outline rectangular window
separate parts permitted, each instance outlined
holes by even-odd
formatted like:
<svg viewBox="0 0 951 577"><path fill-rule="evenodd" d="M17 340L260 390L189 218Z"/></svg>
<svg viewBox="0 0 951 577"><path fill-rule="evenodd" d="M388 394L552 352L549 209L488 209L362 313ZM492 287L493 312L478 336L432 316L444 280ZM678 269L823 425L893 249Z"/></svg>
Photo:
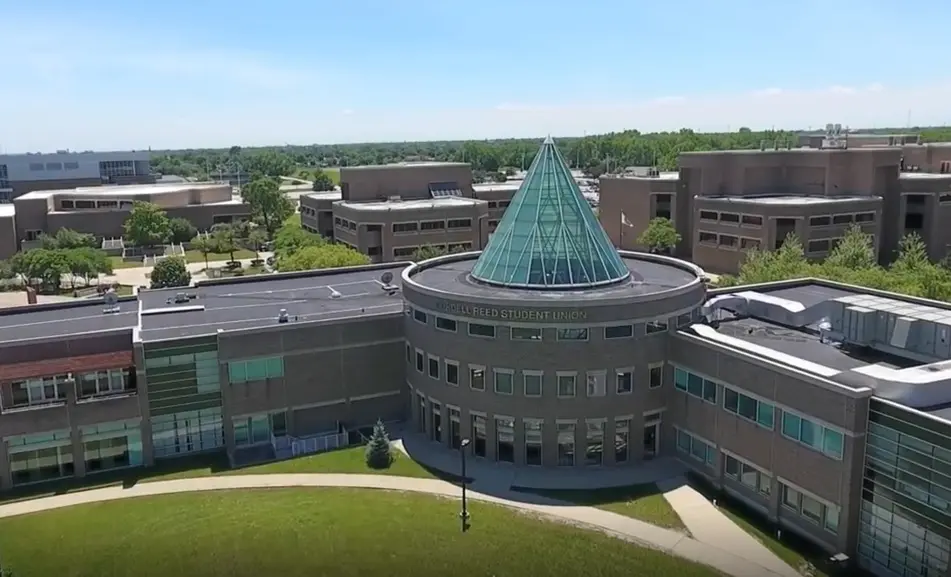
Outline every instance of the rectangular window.
<svg viewBox="0 0 951 577"><path fill-rule="evenodd" d="M832 224L839 225L844 224L848 224L852 223L853 219L853 214L836 214L838 215L833 215Z"/></svg>
<svg viewBox="0 0 951 577"><path fill-rule="evenodd" d="M418 372L423 373L425 369L424 362L425 359L424 354L420 349L416 349L416 368Z"/></svg>
<svg viewBox="0 0 951 577"><path fill-rule="evenodd" d="M557 456L557 466L574 466L575 462L575 423L569 423L559 422L557 425L557 441L558 445Z"/></svg>
<svg viewBox="0 0 951 577"><path fill-rule="evenodd" d="M496 326L470 322L468 324L468 332L469 336L489 338L495 338L495 327Z"/></svg>
<svg viewBox="0 0 951 577"><path fill-rule="evenodd" d="M557 373L557 393L559 397L574 397L576 393L576 373Z"/></svg>
<svg viewBox="0 0 951 577"><path fill-rule="evenodd" d="M255 359L243 361L233 361L228 363L229 371L229 379L232 384L258 381L270 378L284 377L284 366L282 357L268 357L270 358Z"/></svg>
<svg viewBox="0 0 951 577"><path fill-rule="evenodd" d="M616 371L616 390L617 394L628 394L633 392L633 369L620 369Z"/></svg>
<svg viewBox="0 0 951 577"><path fill-rule="evenodd" d="M415 320L423 324L427 324L428 319L427 318L427 314L417 309L413 309L413 315Z"/></svg>
<svg viewBox="0 0 951 577"><path fill-rule="evenodd" d="M646 323L646 334L650 335L667 331L668 326L666 321L657 320Z"/></svg>
<svg viewBox="0 0 951 577"><path fill-rule="evenodd" d="M393 233L405 233L416 232L418 229L418 222L408 222L406 223L392 223L392 229Z"/></svg>
<svg viewBox="0 0 951 577"><path fill-rule="evenodd" d="M586 389L588 397L601 397L606 395L606 371L589 371L586 375Z"/></svg>
<svg viewBox="0 0 951 577"><path fill-rule="evenodd" d="M809 241L807 251L809 253L824 253L830 250L830 239L821 239L819 240L813 240Z"/></svg>
<svg viewBox="0 0 951 577"><path fill-rule="evenodd" d="M566 329L557 329L557 339L560 341L588 341L588 328L568 328Z"/></svg>
<svg viewBox="0 0 951 577"><path fill-rule="evenodd" d="M469 218L462 219L448 219L448 228L453 229L458 229L471 228L472 224L472 220Z"/></svg>
<svg viewBox="0 0 951 577"><path fill-rule="evenodd" d="M718 387L716 382L704 378L703 384L702 399L715 405L717 401L717 391Z"/></svg>
<svg viewBox="0 0 951 577"><path fill-rule="evenodd" d="M699 215L700 220L704 220L711 221L715 222L719 220L719 214L715 211L701 210Z"/></svg>
<svg viewBox="0 0 951 577"><path fill-rule="evenodd" d="M628 324L624 325L608 326L604 328L604 338L607 339L629 338L633 336L633 325Z"/></svg>
<svg viewBox="0 0 951 577"><path fill-rule="evenodd" d="M737 224L740 220L740 215L735 213L722 212L720 215L720 222L730 224Z"/></svg>
<svg viewBox="0 0 951 577"><path fill-rule="evenodd" d="M494 375L494 389L497 394L512 395L513 393L513 386L514 374L512 370L506 369L493 369Z"/></svg>
<svg viewBox="0 0 951 577"><path fill-rule="evenodd" d="M701 244L712 245L716 245L718 241L718 234L704 231L699 231L698 236L698 242Z"/></svg>
<svg viewBox="0 0 951 577"><path fill-rule="evenodd" d="M743 250L750 250L759 249L761 245L760 239L758 239L743 237L741 239L740 248Z"/></svg>
<svg viewBox="0 0 951 577"><path fill-rule="evenodd" d="M601 466L603 459L603 451L605 422L602 420L590 420L586 422L586 437L585 460L585 465L590 466Z"/></svg>
<svg viewBox="0 0 951 577"><path fill-rule="evenodd" d="M631 419L615 419L615 463L624 463L628 461L629 457L629 447Z"/></svg>
<svg viewBox="0 0 951 577"><path fill-rule="evenodd" d="M841 432L825 427L806 418L788 412L782 411L782 432L784 436L812 449L818 451L835 460L842 460L844 452L844 436Z"/></svg>
<svg viewBox="0 0 951 577"><path fill-rule="evenodd" d="M869 223L875 221L875 212L866 212L864 213L859 213L855 214L854 219L856 223Z"/></svg>
<svg viewBox="0 0 951 577"><path fill-rule="evenodd" d="M485 368L481 366L469 365L469 372L470 388L474 390L483 391L485 390Z"/></svg>
<svg viewBox="0 0 951 577"><path fill-rule="evenodd" d="M523 377L523 389L525 397L538 397L542 396L543 374L541 371L529 371L522 371Z"/></svg>
<svg viewBox="0 0 951 577"><path fill-rule="evenodd" d="M455 361L445 360L445 368L446 380L448 384L459 386L459 364Z"/></svg>
<svg viewBox="0 0 951 577"><path fill-rule="evenodd" d="M810 218L809 222L810 226L827 226L831 224L831 216L815 216Z"/></svg>
<svg viewBox="0 0 951 577"><path fill-rule="evenodd" d="M436 328L445 331L452 332L456 332L457 328L457 324L455 320L437 316L435 322Z"/></svg>
<svg viewBox="0 0 951 577"><path fill-rule="evenodd" d="M747 215L742 215L742 220L741 224L744 226L752 226L757 227L762 225L763 220L761 216L751 215Z"/></svg>
<svg viewBox="0 0 951 577"><path fill-rule="evenodd" d="M694 459L707 465L711 465L715 464L716 447L705 442L685 431L677 429L676 445L678 451Z"/></svg>
<svg viewBox="0 0 951 577"><path fill-rule="evenodd" d="M664 363L651 365L649 368L649 388L653 389L661 387L663 384Z"/></svg>
<svg viewBox="0 0 951 577"><path fill-rule="evenodd" d="M675 388L680 391L687 392L688 390L688 381L689 373L679 368L675 368L674 371Z"/></svg>
<svg viewBox="0 0 951 577"><path fill-rule="evenodd" d="M536 419L531 419L527 418L523 420L523 425L525 452L525 465L538 466L542 465L543 453L542 449L543 445L543 421Z"/></svg>
<svg viewBox="0 0 951 577"><path fill-rule="evenodd" d="M510 327L510 340L517 340L542 341L542 328Z"/></svg>
<svg viewBox="0 0 951 577"><path fill-rule="evenodd" d="M430 355L428 358L428 373L431 378L439 380L440 376L440 362L439 358Z"/></svg>
<svg viewBox="0 0 951 577"><path fill-rule="evenodd" d="M738 237L731 235L720 234L718 242L719 246L725 248L733 248L737 247L739 242Z"/></svg>
<svg viewBox="0 0 951 577"><path fill-rule="evenodd" d="M724 409L743 418L756 423L770 430L773 428L773 417L774 409L773 405L758 400L754 398L725 387L725 391L723 405Z"/></svg>

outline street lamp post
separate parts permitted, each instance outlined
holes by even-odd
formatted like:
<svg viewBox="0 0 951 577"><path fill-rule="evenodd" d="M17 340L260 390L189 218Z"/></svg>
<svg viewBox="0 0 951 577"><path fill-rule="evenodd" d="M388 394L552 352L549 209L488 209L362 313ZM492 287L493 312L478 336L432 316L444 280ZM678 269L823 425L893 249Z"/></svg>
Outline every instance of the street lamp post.
<svg viewBox="0 0 951 577"><path fill-rule="evenodd" d="M461 440L460 448L461 462L461 474L462 500L461 502L462 510L460 514L462 532L466 532L469 527L469 514L467 508L467 495L466 458L466 449L470 443L470 439L466 438Z"/></svg>

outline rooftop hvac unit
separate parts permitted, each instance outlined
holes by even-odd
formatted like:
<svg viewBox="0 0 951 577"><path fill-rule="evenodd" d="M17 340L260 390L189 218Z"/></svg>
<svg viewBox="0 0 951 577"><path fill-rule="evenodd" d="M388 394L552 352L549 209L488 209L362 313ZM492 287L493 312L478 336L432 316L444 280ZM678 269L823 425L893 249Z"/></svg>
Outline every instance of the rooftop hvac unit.
<svg viewBox="0 0 951 577"><path fill-rule="evenodd" d="M286 309L280 309L278 317L278 322L281 323L287 323L289 319L289 317Z"/></svg>

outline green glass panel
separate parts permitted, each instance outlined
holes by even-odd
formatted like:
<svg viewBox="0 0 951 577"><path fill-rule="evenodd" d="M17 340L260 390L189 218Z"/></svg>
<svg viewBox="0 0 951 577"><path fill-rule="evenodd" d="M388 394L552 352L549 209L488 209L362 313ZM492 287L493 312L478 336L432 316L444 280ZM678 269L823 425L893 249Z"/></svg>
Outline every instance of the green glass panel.
<svg viewBox="0 0 951 577"><path fill-rule="evenodd" d="M284 377L283 357L280 357L267 358L267 374L269 378Z"/></svg>
<svg viewBox="0 0 951 577"><path fill-rule="evenodd" d="M618 282L628 278L630 273L575 182L566 163L550 137L545 140L528 171L527 175L471 273L475 280L497 285L532 288L581 288Z"/></svg>
<svg viewBox="0 0 951 577"><path fill-rule="evenodd" d="M247 379L249 381L257 381L267 378L267 359L256 359L252 360L246 361Z"/></svg>
<svg viewBox="0 0 951 577"><path fill-rule="evenodd" d="M246 367L244 361L235 361L229 363L229 379L231 383L242 383L248 381Z"/></svg>

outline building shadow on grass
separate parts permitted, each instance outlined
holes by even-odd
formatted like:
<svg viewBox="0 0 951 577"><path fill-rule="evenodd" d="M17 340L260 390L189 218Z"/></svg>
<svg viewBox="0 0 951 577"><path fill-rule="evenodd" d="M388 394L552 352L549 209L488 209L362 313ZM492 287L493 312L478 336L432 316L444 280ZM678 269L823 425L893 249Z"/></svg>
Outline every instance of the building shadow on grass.
<svg viewBox="0 0 951 577"><path fill-rule="evenodd" d="M143 481L163 480L216 474L230 469L227 457L220 453L182 457L159 461L152 467L125 468L99 472L89 472L83 477L74 477L16 487L0 493L0 503L5 503L66 494L102 488L120 486L124 488L130 488Z"/></svg>

